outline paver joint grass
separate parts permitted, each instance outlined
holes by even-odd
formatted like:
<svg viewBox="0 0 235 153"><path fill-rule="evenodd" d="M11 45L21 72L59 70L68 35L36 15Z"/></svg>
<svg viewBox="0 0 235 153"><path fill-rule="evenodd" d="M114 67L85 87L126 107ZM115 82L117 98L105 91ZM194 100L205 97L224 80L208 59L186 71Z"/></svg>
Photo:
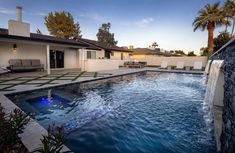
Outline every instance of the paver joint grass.
<svg viewBox="0 0 235 153"><path fill-rule="evenodd" d="M70 81L75 81L87 71L83 71L79 74L73 79Z"/></svg>

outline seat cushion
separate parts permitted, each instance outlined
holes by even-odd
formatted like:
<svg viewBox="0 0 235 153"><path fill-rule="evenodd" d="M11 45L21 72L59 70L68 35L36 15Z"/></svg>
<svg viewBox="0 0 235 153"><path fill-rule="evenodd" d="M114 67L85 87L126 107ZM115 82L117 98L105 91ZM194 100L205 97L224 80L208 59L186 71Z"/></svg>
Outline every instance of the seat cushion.
<svg viewBox="0 0 235 153"><path fill-rule="evenodd" d="M30 67L31 65L31 60L22 60L22 66L25 67Z"/></svg>
<svg viewBox="0 0 235 153"><path fill-rule="evenodd" d="M41 65L40 60L31 60L33 68L34 67L40 67Z"/></svg>
<svg viewBox="0 0 235 153"><path fill-rule="evenodd" d="M22 65L22 60L20 59L10 59L9 62L10 65L14 67L21 67Z"/></svg>

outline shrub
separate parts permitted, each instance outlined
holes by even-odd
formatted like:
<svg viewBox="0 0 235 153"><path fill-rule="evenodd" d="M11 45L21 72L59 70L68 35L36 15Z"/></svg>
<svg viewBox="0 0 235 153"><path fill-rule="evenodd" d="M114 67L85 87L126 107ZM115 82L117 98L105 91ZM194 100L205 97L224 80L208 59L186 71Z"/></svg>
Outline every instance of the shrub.
<svg viewBox="0 0 235 153"><path fill-rule="evenodd" d="M49 153L61 153L62 148L63 150L64 138L64 129L61 125L61 127L56 127L53 125L54 126L49 126L47 132L48 130L48 134L47 135L43 135L43 139L41 139L41 141L43 145L44 146L37 149L34 151L32 152ZM69 153L72 151L66 151L62 153Z"/></svg>
<svg viewBox="0 0 235 153"><path fill-rule="evenodd" d="M26 150L22 143L21 142L20 138L17 136L22 133L23 133L23 130L30 120L29 116L23 112L19 109L15 109L9 114L5 114L3 107L0 105L0 148L0 152L7 153L13 153L22 152L22 150Z"/></svg>

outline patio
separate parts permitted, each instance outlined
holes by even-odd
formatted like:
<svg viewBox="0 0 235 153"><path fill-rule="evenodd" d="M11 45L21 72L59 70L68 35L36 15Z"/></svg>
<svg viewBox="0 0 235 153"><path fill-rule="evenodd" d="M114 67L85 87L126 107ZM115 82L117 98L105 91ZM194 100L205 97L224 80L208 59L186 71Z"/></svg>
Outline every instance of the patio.
<svg viewBox="0 0 235 153"><path fill-rule="evenodd" d="M81 71L78 69L71 69L69 70L58 70L52 71L52 74L48 75L44 72L34 72L16 73L12 73L8 75L4 75L0 76L0 92L9 91L14 91L20 88L30 87L42 87L50 85L54 85L64 83L75 82L80 78L98 78L108 76L113 74L108 73L104 73L90 72Z"/></svg>
<svg viewBox="0 0 235 153"><path fill-rule="evenodd" d="M130 69L128 68L121 68L117 70L102 71L96 72L90 72L82 71L79 69L67 69L55 70L51 71L51 74L49 75L45 72L36 72L14 73L10 73L8 77L8 75L1 75L0 78L0 94L9 94L19 92L29 91L34 90L47 88L78 83L89 81L93 81L107 78L121 76L134 73L145 71L169 72L180 73L201 74L205 73L202 71L198 71L176 70L168 70L156 68L155 68L146 67L141 69L137 68Z"/></svg>

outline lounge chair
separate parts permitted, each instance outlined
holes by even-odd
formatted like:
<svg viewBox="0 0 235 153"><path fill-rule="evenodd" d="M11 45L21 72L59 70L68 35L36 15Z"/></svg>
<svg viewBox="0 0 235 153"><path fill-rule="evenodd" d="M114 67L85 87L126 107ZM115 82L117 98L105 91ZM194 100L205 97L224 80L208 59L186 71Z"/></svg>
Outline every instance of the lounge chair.
<svg viewBox="0 0 235 153"><path fill-rule="evenodd" d="M6 69L8 68L0 67L0 75L7 74L9 74L10 70Z"/></svg>
<svg viewBox="0 0 235 153"><path fill-rule="evenodd" d="M176 69L183 70L184 68L184 62L180 61L178 61L176 67Z"/></svg>
<svg viewBox="0 0 235 153"><path fill-rule="evenodd" d="M202 70L202 62L194 62L194 65L193 70Z"/></svg>
<svg viewBox="0 0 235 153"><path fill-rule="evenodd" d="M161 63L161 67L159 68L166 69L167 69L168 65L168 62L166 61L162 61Z"/></svg>

